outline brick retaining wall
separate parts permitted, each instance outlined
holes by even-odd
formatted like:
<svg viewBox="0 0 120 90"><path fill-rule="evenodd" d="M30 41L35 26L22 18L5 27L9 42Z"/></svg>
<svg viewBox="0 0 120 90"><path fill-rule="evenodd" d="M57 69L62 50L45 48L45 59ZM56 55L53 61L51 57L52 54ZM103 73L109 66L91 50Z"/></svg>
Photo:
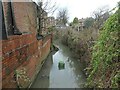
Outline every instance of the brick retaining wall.
<svg viewBox="0 0 120 90"><path fill-rule="evenodd" d="M50 51L51 39L51 35L49 35L45 37L41 40L38 41L36 38L35 34L34 33L32 34L28 34L17 36L19 35L10 36L9 35L8 40L2 40L0 44L2 43L2 84L3 88L13 88L17 87L17 85L14 79L14 74L15 70L20 68L22 67L26 68L27 72L27 76L31 79L32 82L34 79L36 74L40 68L42 64L41 64L44 59L46 58Z"/></svg>

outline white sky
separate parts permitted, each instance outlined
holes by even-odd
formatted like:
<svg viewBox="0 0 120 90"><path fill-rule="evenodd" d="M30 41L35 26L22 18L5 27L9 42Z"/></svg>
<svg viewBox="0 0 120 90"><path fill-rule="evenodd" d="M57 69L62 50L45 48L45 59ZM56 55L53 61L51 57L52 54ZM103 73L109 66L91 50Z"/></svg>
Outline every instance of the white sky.
<svg viewBox="0 0 120 90"><path fill-rule="evenodd" d="M118 1L120 1L120 0L51 0L51 3L55 3L55 1L58 7L58 9L61 8L67 8L68 9L69 21L72 21L74 17L78 17L79 19L82 18L83 18L91 16L92 12L99 8L103 6L107 6L111 9L115 7L116 6ZM56 12L55 11L54 16L58 15L57 14L57 9ZM43 0L44 3L46 0Z"/></svg>

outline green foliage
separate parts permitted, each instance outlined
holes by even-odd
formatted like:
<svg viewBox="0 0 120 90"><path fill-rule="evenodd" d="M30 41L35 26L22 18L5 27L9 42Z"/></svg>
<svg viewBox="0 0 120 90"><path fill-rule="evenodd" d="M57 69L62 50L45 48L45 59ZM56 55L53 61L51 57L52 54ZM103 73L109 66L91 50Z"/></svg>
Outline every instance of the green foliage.
<svg viewBox="0 0 120 90"><path fill-rule="evenodd" d="M120 72L116 74L112 79L112 87L114 87L115 89L116 86L119 87L118 84L119 82L120 84Z"/></svg>
<svg viewBox="0 0 120 90"><path fill-rule="evenodd" d="M118 21L120 24L120 2L119 0L118 5L119 9L118 10Z"/></svg>
<svg viewBox="0 0 120 90"><path fill-rule="evenodd" d="M70 25L68 26L72 26L72 22L68 24Z"/></svg>
<svg viewBox="0 0 120 90"><path fill-rule="evenodd" d="M55 29L56 30L55 26L52 26L48 28L48 33L52 33Z"/></svg>
<svg viewBox="0 0 120 90"><path fill-rule="evenodd" d="M94 22L94 20L91 16L89 19L88 17L85 21L85 27L88 28L92 26Z"/></svg>
<svg viewBox="0 0 120 90"><path fill-rule="evenodd" d="M88 78L87 79L88 81L87 86L90 87L118 87L119 82L120 82L118 78L120 78L120 76L117 75L120 75L120 72L118 72L120 64L119 59L118 61L118 56L120 52L119 46L120 40L119 42L118 38L119 40L118 33L120 29L120 24L118 22L118 13L116 13L110 17L106 22L103 27L98 40L94 47L93 46L93 51L91 64L90 67L91 69L89 70L90 74ZM109 80L106 80L107 79Z"/></svg>
<svg viewBox="0 0 120 90"><path fill-rule="evenodd" d="M78 24L79 22L78 18L76 16L73 21L73 24Z"/></svg>
<svg viewBox="0 0 120 90"><path fill-rule="evenodd" d="M89 37L83 34L89 33L90 36L91 35L88 30L79 32L72 30L59 30L57 31L56 32L54 36L56 39L61 41L61 43L69 47L71 50L72 51L74 52L74 57L76 58L83 59L82 61L86 63L88 63L90 59L90 56L88 52L89 50L88 49L87 40L91 37L89 36ZM86 60L85 60L82 58L86 58Z"/></svg>

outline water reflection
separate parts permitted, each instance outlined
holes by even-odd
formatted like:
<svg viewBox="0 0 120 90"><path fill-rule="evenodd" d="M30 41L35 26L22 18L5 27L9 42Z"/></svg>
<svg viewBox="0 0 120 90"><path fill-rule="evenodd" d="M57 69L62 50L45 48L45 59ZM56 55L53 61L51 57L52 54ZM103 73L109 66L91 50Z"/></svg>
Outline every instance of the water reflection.
<svg viewBox="0 0 120 90"><path fill-rule="evenodd" d="M85 83L86 79L84 73L82 72L83 68L81 67L83 67L81 63L77 60L76 60L71 56L73 55L67 47L60 45L59 46L59 51L58 51L53 55L51 54L48 59L45 63L45 64L40 72L33 85L32 84L32 88L80 88L78 87L82 88L83 87L83 83ZM59 61L64 61L65 63L65 69L59 70L58 65Z"/></svg>
<svg viewBox="0 0 120 90"><path fill-rule="evenodd" d="M37 77L31 87L32 88L45 88L49 87L49 81L50 77L49 76L51 68L53 64L52 53L49 54L51 55L49 55L47 60L44 64L41 70L37 76Z"/></svg>

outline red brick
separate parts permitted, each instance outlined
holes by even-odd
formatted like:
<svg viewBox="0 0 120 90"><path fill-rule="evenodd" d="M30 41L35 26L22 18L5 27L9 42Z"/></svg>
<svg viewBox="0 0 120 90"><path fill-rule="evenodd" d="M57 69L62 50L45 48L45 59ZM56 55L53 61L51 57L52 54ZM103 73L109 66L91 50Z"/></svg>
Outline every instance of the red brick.
<svg viewBox="0 0 120 90"><path fill-rule="evenodd" d="M44 39L45 40L39 40L39 42L36 38L36 31L37 31L35 27L36 25L35 17L36 17L33 12L34 8L34 6L32 6L32 3L15 3L15 2L11 5L13 5L15 18L16 24L16 25L21 32L33 32L30 34L16 35L10 36L9 35L8 40L4 40L0 41L0 45L2 42L3 49L2 47L2 52L4 59L3 57L2 63L3 67L2 68L2 74L4 79L3 82L3 87L15 87L16 85L16 84L12 82L13 78L14 69L18 69L22 67L25 67L27 69L27 73L28 77L33 78L33 77L36 72L37 65L44 59L45 59L48 54L50 49L51 40L51 35L46 36ZM6 68L8 68L8 66L11 72L9 75L6 75L5 67ZM30 19L28 19L28 15L26 11L27 10L29 11L29 15ZM19 63L20 58L22 61L22 63ZM46 42L46 44L43 48L43 46ZM3 8L6 9L7 6ZM10 54L9 52L12 51ZM4 14L7 15L7 13ZM9 53L7 55L6 53ZM11 50L16 50L14 51ZM21 51L21 56L20 54ZM7 12L6 10L5 12ZM26 60L27 59L29 60Z"/></svg>

